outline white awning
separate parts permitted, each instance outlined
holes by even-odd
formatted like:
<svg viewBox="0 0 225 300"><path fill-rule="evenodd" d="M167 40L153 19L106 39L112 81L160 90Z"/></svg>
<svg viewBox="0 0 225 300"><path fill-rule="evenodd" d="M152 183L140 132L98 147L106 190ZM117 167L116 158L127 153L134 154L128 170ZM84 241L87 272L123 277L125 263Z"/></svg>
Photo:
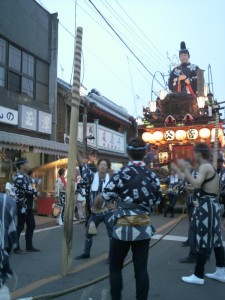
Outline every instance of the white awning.
<svg viewBox="0 0 225 300"><path fill-rule="evenodd" d="M0 148L26 151L30 151L36 153L42 153L61 156L66 157L68 156L68 144L61 143L44 139L36 138L28 136L17 134L6 132L1 132L0 130ZM30 147L34 148L31 150Z"/></svg>

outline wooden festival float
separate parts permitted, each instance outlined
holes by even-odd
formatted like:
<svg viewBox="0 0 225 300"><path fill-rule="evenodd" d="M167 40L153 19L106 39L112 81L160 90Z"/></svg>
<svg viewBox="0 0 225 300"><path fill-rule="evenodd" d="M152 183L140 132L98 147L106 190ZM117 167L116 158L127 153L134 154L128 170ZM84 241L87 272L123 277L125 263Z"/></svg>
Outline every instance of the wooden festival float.
<svg viewBox="0 0 225 300"><path fill-rule="evenodd" d="M178 158L187 158L193 161L193 148L196 142L207 142L217 153L224 145L223 121L220 118L219 109L216 102L213 99L213 95L209 93L196 97L186 93L168 93L165 91L161 91L160 96L154 101L150 101L149 106L143 109L143 113L144 117L141 124L138 126L139 134L147 144L149 142L150 148L147 158L150 167L156 169L172 161L176 162Z"/></svg>

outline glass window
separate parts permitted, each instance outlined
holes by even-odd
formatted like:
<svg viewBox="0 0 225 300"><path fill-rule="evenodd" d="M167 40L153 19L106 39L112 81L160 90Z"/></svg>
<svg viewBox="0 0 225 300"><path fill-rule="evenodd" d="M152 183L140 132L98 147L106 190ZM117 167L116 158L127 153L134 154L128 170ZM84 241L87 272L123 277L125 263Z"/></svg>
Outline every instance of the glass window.
<svg viewBox="0 0 225 300"><path fill-rule="evenodd" d="M1 63L5 63L6 53L6 41L2 39L0 39L0 61Z"/></svg>
<svg viewBox="0 0 225 300"><path fill-rule="evenodd" d="M48 85L49 83L49 65L46 63L38 59L36 61L36 80L41 83Z"/></svg>
<svg viewBox="0 0 225 300"><path fill-rule="evenodd" d="M1 87L5 87L5 69L2 67L0 67L0 85Z"/></svg>
<svg viewBox="0 0 225 300"><path fill-rule="evenodd" d="M28 54L23 52L22 69L22 71L23 73L28 75L32 77L34 76L34 57Z"/></svg>
<svg viewBox="0 0 225 300"><path fill-rule="evenodd" d="M21 93L25 94L32 98L33 98L33 80L31 80L25 77L22 77L22 86Z"/></svg>
<svg viewBox="0 0 225 300"><path fill-rule="evenodd" d="M21 76L12 72L9 72L8 85L9 90L19 93L20 93L21 81Z"/></svg>
<svg viewBox="0 0 225 300"><path fill-rule="evenodd" d="M15 47L14 47L10 45L9 48L9 67L14 69L20 72L21 70L21 51Z"/></svg>
<svg viewBox="0 0 225 300"><path fill-rule="evenodd" d="M49 103L48 98L48 86L44 85L40 83L36 82L36 100L37 100L43 103L47 104Z"/></svg>

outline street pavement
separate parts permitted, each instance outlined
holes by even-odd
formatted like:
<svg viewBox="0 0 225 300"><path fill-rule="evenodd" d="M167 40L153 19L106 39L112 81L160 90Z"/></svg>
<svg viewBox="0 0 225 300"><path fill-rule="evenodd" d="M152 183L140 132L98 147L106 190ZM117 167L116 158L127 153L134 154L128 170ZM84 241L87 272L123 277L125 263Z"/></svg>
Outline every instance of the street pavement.
<svg viewBox="0 0 225 300"><path fill-rule="evenodd" d="M63 235L63 228L55 224L55 220L51 218L36 216L37 229L34 235L34 246L42 250L38 253L28 253L25 255L18 255L12 254L11 260L11 264L18 278L16 289L12 294L12 299L24 299L50 293L56 293L60 291L69 289L91 281L108 273L108 266L106 263L108 247L108 240L104 224L101 224L98 229L98 233L94 240L90 259L84 260L73 260L72 264L71 273L65 277L61 277L61 247ZM166 300L178 299L187 300L215 300L223 299L225 294L225 284L206 279L204 286L198 286L186 284L181 281L181 276L193 274L194 264L180 264L178 260L188 255L188 248L181 247L181 242L186 239L188 223L187 217L182 220L163 240L157 240L170 229L178 221L179 213L175 219L165 218L161 215L156 214L151 217L153 224L159 231L152 240L152 244L158 241L150 250L148 267L150 278L150 288L149 299ZM109 283L108 278L93 285L59 297L56 299L63 300L109 300ZM123 274L124 283L123 296L123 300L135 300L135 283L132 263L124 267ZM73 225L74 230L73 235L73 257L82 253L85 234L85 225L77 223ZM206 271L210 272L214 271L215 265L215 259L213 254L206 266ZM15 283L13 279L7 283L12 288ZM21 238L21 247L24 247L24 234ZM225 241L225 232L223 229L223 236ZM130 253L128 259L132 257Z"/></svg>

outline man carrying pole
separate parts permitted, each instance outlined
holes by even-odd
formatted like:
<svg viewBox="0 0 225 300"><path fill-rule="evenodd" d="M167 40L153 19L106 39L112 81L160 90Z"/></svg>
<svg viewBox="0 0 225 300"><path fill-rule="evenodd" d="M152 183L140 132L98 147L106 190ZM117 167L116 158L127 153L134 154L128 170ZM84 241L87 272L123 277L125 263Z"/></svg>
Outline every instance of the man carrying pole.
<svg viewBox="0 0 225 300"><path fill-rule="evenodd" d="M73 226L74 197L75 174L76 168L77 144L77 139L78 127L79 113L80 93L79 95L80 83L81 60L82 44L82 36L83 30L80 26L77 29L75 50L74 57L74 69L73 86L71 104L70 135L69 144L68 167L67 183L66 192L65 217L64 228L64 232L62 248L62 275L65 276L68 274L71 265L72 259L72 248Z"/></svg>

